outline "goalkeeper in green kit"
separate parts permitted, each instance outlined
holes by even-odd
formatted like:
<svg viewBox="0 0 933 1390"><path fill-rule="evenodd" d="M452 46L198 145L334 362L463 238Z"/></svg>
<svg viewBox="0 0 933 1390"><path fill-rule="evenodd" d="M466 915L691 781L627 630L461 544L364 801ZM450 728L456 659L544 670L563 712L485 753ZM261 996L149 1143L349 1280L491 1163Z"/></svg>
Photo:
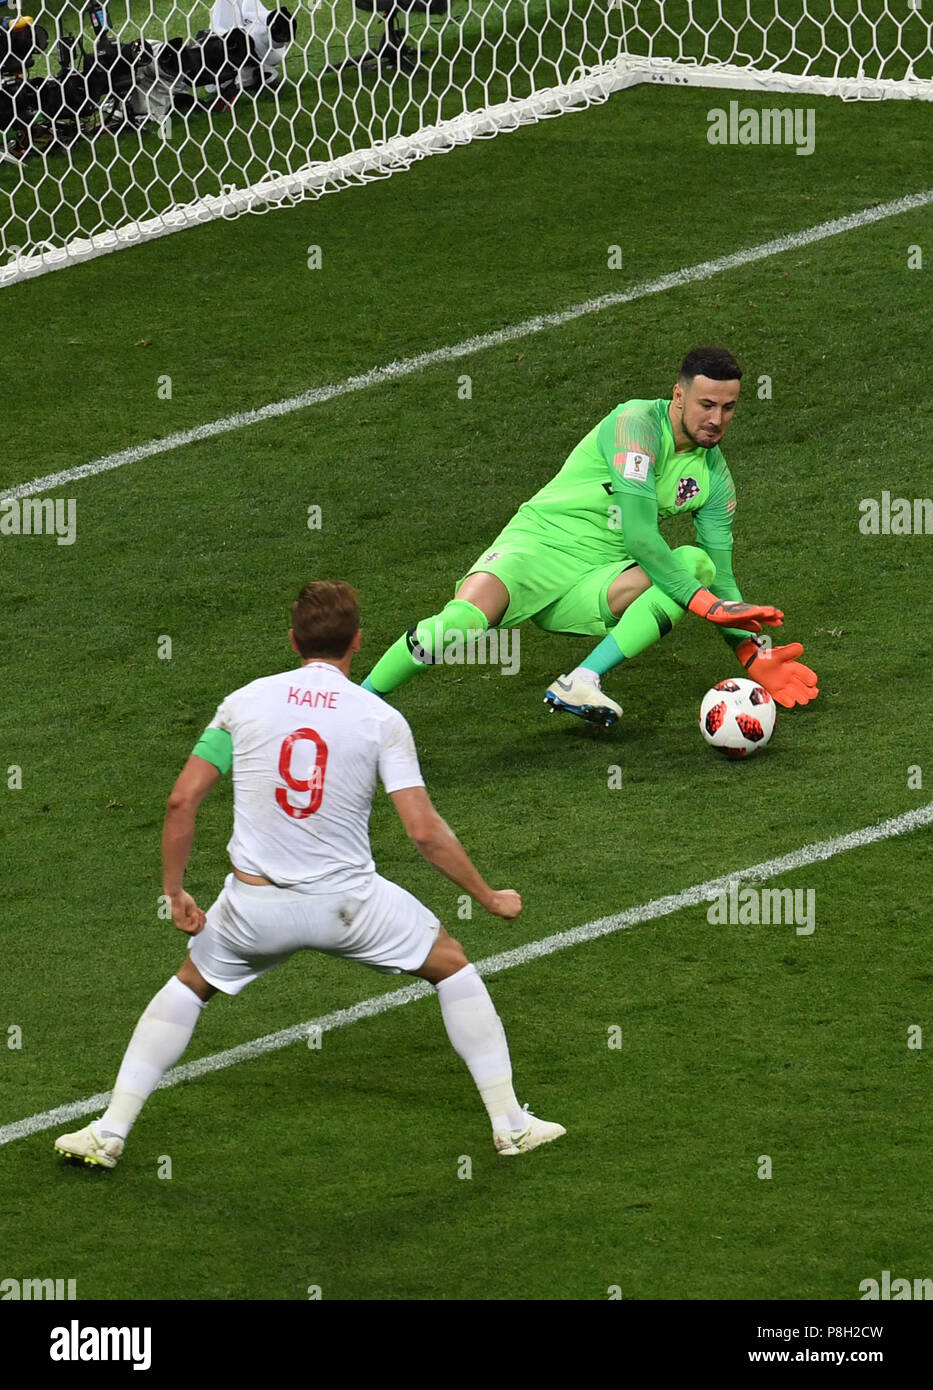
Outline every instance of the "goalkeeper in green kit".
<svg viewBox="0 0 933 1390"><path fill-rule="evenodd" d="M671 400L629 400L614 409L573 450L560 472L520 509L457 586L456 595L438 614L422 619L386 651L363 684L365 689L385 696L416 673L442 661L446 643L478 640L489 628L514 627L530 619L547 631L602 639L576 669L555 679L545 694L546 704L607 728L621 716L621 707L601 690L601 677L664 637L688 612L717 626L749 676L785 708L806 704L818 695L817 675L800 661L801 643L778 646L756 636L764 626L781 627L784 614L775 607L744 602L732 571L734 483L719 446L737 405L742 372L732 356L721 348L695 348L684 358ZM696 543L671 550L658 531L659 519L692 512Z"/></svg>

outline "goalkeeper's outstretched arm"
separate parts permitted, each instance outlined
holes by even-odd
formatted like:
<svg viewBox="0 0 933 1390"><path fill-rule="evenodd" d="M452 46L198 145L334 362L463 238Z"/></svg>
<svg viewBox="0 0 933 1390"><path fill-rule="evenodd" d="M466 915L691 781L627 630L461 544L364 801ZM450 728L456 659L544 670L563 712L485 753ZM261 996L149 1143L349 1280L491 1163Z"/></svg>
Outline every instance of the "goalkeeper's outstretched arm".
<svg viewBox="0 0 933 1390"><path fill-rule="evenodd" d="M648 495L640 497L624 491L614 494L618 499L621 527L627 551L655 585L682 607L719 626L760 632L762 624L780 625L784 614L769 605L757 605L723 599L713 590L704 587L695 574L680 563L659 532L657 502Z"/></svg>

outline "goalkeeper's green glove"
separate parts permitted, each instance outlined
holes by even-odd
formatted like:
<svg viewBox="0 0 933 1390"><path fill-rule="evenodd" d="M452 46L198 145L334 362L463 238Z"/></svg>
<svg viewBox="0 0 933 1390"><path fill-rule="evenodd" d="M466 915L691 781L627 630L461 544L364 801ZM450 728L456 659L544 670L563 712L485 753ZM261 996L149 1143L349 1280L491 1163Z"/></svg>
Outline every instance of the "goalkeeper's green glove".
<svg viewBox="0 0 933 1390"><path fill-rule="evenodd" d="M786 708L807 704L819 695L817 674L811 669L796 659L803 654L804 647L798 642L778 647L763 646L751 638L740 643L736 650L737 657L752 679L765 688L779 704Z"/></svg>
<svg viewBox="0 0 933 1390"><path fill-rule="evenodd" d="M720 599L708 589L701 588L693 596L688 605L689 611L719 626L743 629L755 633L760 633L762 623L772 626L782 626L784 613L771 606L754 605L740 601L728 601Z"/></svg>

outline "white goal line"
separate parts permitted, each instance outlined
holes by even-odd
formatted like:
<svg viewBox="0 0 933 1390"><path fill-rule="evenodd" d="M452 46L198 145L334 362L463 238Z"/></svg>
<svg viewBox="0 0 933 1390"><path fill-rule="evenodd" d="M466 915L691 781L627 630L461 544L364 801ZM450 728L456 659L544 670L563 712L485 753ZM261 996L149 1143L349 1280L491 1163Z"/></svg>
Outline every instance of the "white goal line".
<svg viewBox="0 0 933 1390"><path fill-rule="evenodd" d="M789 853L626 910L474 962L480 975L499 972L614 933L712 900L734 883L745 880L763 882L846 852L933 824L933 802L863 829L802 847ZM374 1017L433 993L433 985L420 981L401 989L389 992L240 1045L173 1068L163 1077L158 1090L248 1061L307 1039L313 1030L317 1035ZM103 1112L113 1093L105 1092L46 1111L0 1127L0 1147L82 1117Z"/></svg>
<svg viewBox="0 0 933 1390"><path fill-rule="evenodd" d="M537 334L587 316L688 284L702 282L718 274L797 249L933 204L933 187L708 261L701 262L555 312L534 316L507 327L377 367L334 384L312 388L296 396L222 418L6 489L0 488L0 503L55 490L65 485L296 412L374 386L406 378L424 370Z"/></svg>

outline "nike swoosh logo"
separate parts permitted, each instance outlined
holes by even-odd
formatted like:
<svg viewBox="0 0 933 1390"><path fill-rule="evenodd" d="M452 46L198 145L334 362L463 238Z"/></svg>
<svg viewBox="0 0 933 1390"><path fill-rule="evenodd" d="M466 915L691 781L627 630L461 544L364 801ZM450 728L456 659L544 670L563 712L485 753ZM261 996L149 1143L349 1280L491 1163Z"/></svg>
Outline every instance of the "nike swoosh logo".
<svg viewBox="0 0 933 1390"><path fill-rule="evenodd" d="M570 691L572 688L572 682L558 678L554 683L564 691Z"/></svg>

